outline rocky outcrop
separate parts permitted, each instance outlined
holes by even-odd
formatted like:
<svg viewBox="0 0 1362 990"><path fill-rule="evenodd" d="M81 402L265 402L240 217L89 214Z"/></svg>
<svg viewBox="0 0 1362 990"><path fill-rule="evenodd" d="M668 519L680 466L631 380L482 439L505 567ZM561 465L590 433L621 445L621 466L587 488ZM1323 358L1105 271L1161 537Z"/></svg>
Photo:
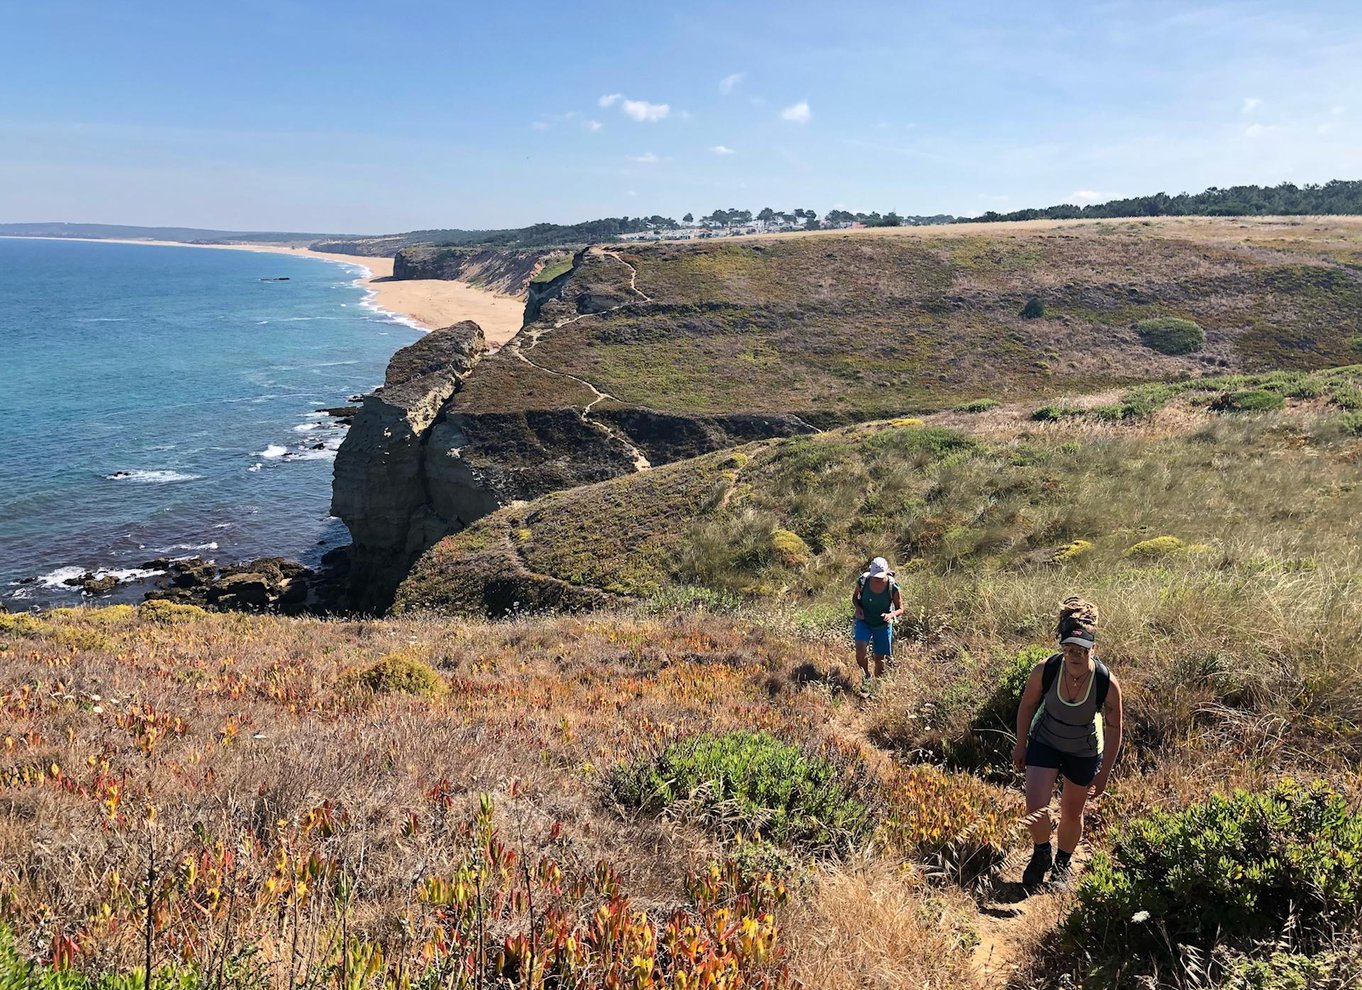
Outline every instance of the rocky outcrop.
<svg viewBox="0 0 1362 990"><path fill-rule="evenodd" d="M162 600L195 605L221 611L268 612L297 615L318 605L313 596L315 573L303 565L283 558L271 557L223 567L198 557L181 560L158 559L145 563L144 568L165 571L156 588L143 596L148 600Z"/></svg>
<svg viewBox="0 0 1362 990"><path fill-rule="evenodd" d="M376 611L386 608L398 583L416 558L439 538L467 524L454 504L446 517L432 511L427 468L428 442L438 416L487 348L483 332L477 324L467 321L433 332L399 351L390 362L383 387L365 398L335 461L331 512L346 522L354 542L350 563L349 589L341 605L357 610Z"/></svg>

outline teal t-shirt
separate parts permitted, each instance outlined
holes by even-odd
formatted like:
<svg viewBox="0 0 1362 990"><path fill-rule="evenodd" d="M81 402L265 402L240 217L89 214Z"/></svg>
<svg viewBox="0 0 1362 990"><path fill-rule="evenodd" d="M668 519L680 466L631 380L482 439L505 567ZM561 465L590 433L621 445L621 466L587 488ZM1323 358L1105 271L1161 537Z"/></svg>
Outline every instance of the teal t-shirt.
<svg viewBox="0 0 1362 990"><path fill-rule="evenodd" d="M871 582L868 576L862 575L859 586L858 603L865 617L863 621L871 628L882 628L888 625L880 616L892 610L893 594L897 587L892 578L887 580L882 591L876 593L871 587Z"/></svg>

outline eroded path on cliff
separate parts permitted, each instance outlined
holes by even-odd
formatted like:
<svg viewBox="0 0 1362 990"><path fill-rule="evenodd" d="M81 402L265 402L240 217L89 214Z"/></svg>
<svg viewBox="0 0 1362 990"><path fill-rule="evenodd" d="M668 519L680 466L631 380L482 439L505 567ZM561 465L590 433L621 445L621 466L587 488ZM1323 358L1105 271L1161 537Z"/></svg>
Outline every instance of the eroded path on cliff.
<svg viewBox="0 0 1362 990"><path fill-rule="evenodd" d="M595 397L582 408L579 414L583 422L600 431L625 448L637 471L648 470L652 465L646 455L624 435L599 419L590 417L593 408L605 400L619 402L617 398L581 377L546 367L529 357L526 352L535 349L546 334L586 318L604 316L640 301L651 302L651 298L636 287L637 270L617 254L595 247L588 250L596 256L610 258L630 270L629 288L640 298L615 305L598 313L583 313L558 321L546 328L536 328L512 340L507 346L516 358L546 374L572 381L590 391ZM526 347L521 340L527 336L530 343Z"/></svg>

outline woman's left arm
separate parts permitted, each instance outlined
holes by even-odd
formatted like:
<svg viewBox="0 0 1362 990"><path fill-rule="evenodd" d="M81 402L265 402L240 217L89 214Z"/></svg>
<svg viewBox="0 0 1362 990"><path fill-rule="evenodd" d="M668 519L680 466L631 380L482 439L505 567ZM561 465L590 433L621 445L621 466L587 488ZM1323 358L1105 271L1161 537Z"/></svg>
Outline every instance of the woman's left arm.
<svg viewBox="0 0 1362 990"><path fill-rule="evenodd" d="M1092 796L1097 796L1103 793L1108 784L1123 741L1123 705L1121 687L1116 677L1111 675L1109 692L1103 710L1105 742L1102 766L1093 782Z"/></svg>
<svg viewBox="0 0 1362 990"><path fill-rule="evenodd" d="M902 600L901 589L896 586L893 591L891 598L891 603L893 610L885 617L891 622L904 614Z"/></svg>

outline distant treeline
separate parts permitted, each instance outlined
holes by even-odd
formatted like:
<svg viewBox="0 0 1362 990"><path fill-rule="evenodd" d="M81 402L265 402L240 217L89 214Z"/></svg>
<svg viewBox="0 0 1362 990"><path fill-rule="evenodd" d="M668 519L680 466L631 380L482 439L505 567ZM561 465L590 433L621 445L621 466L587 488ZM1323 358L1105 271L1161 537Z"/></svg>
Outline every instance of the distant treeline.
<svg viewBox="0 0 1362 990"><path fill-rule="evenodd" d="M1274 186L1242 185L1223 188L1211 187L1200 193L1170 195L1161 192L1154 195L1112 200L1105 203L1082 206L1066 204L1001 213L991 211L975 218L961 218L958 222L988 222L1045 219L1071 219L1172 216L1344 215L1362 213L1362 180L1332 180L1321 185L1284 183Z"/></svg>
<svg viewBox="0 0 1362 990"><path fill-rule="evenodd" d="M402 242L458 246L482 246L504 248L533 248L563 245L576 245L610 240L620 233L633 233L664 226L676 226L676 221L661 216L645 217L625 217L604 218L568 225L541 223L522 228L483 230L446 229L414 231L401 235Z"/></svg>

